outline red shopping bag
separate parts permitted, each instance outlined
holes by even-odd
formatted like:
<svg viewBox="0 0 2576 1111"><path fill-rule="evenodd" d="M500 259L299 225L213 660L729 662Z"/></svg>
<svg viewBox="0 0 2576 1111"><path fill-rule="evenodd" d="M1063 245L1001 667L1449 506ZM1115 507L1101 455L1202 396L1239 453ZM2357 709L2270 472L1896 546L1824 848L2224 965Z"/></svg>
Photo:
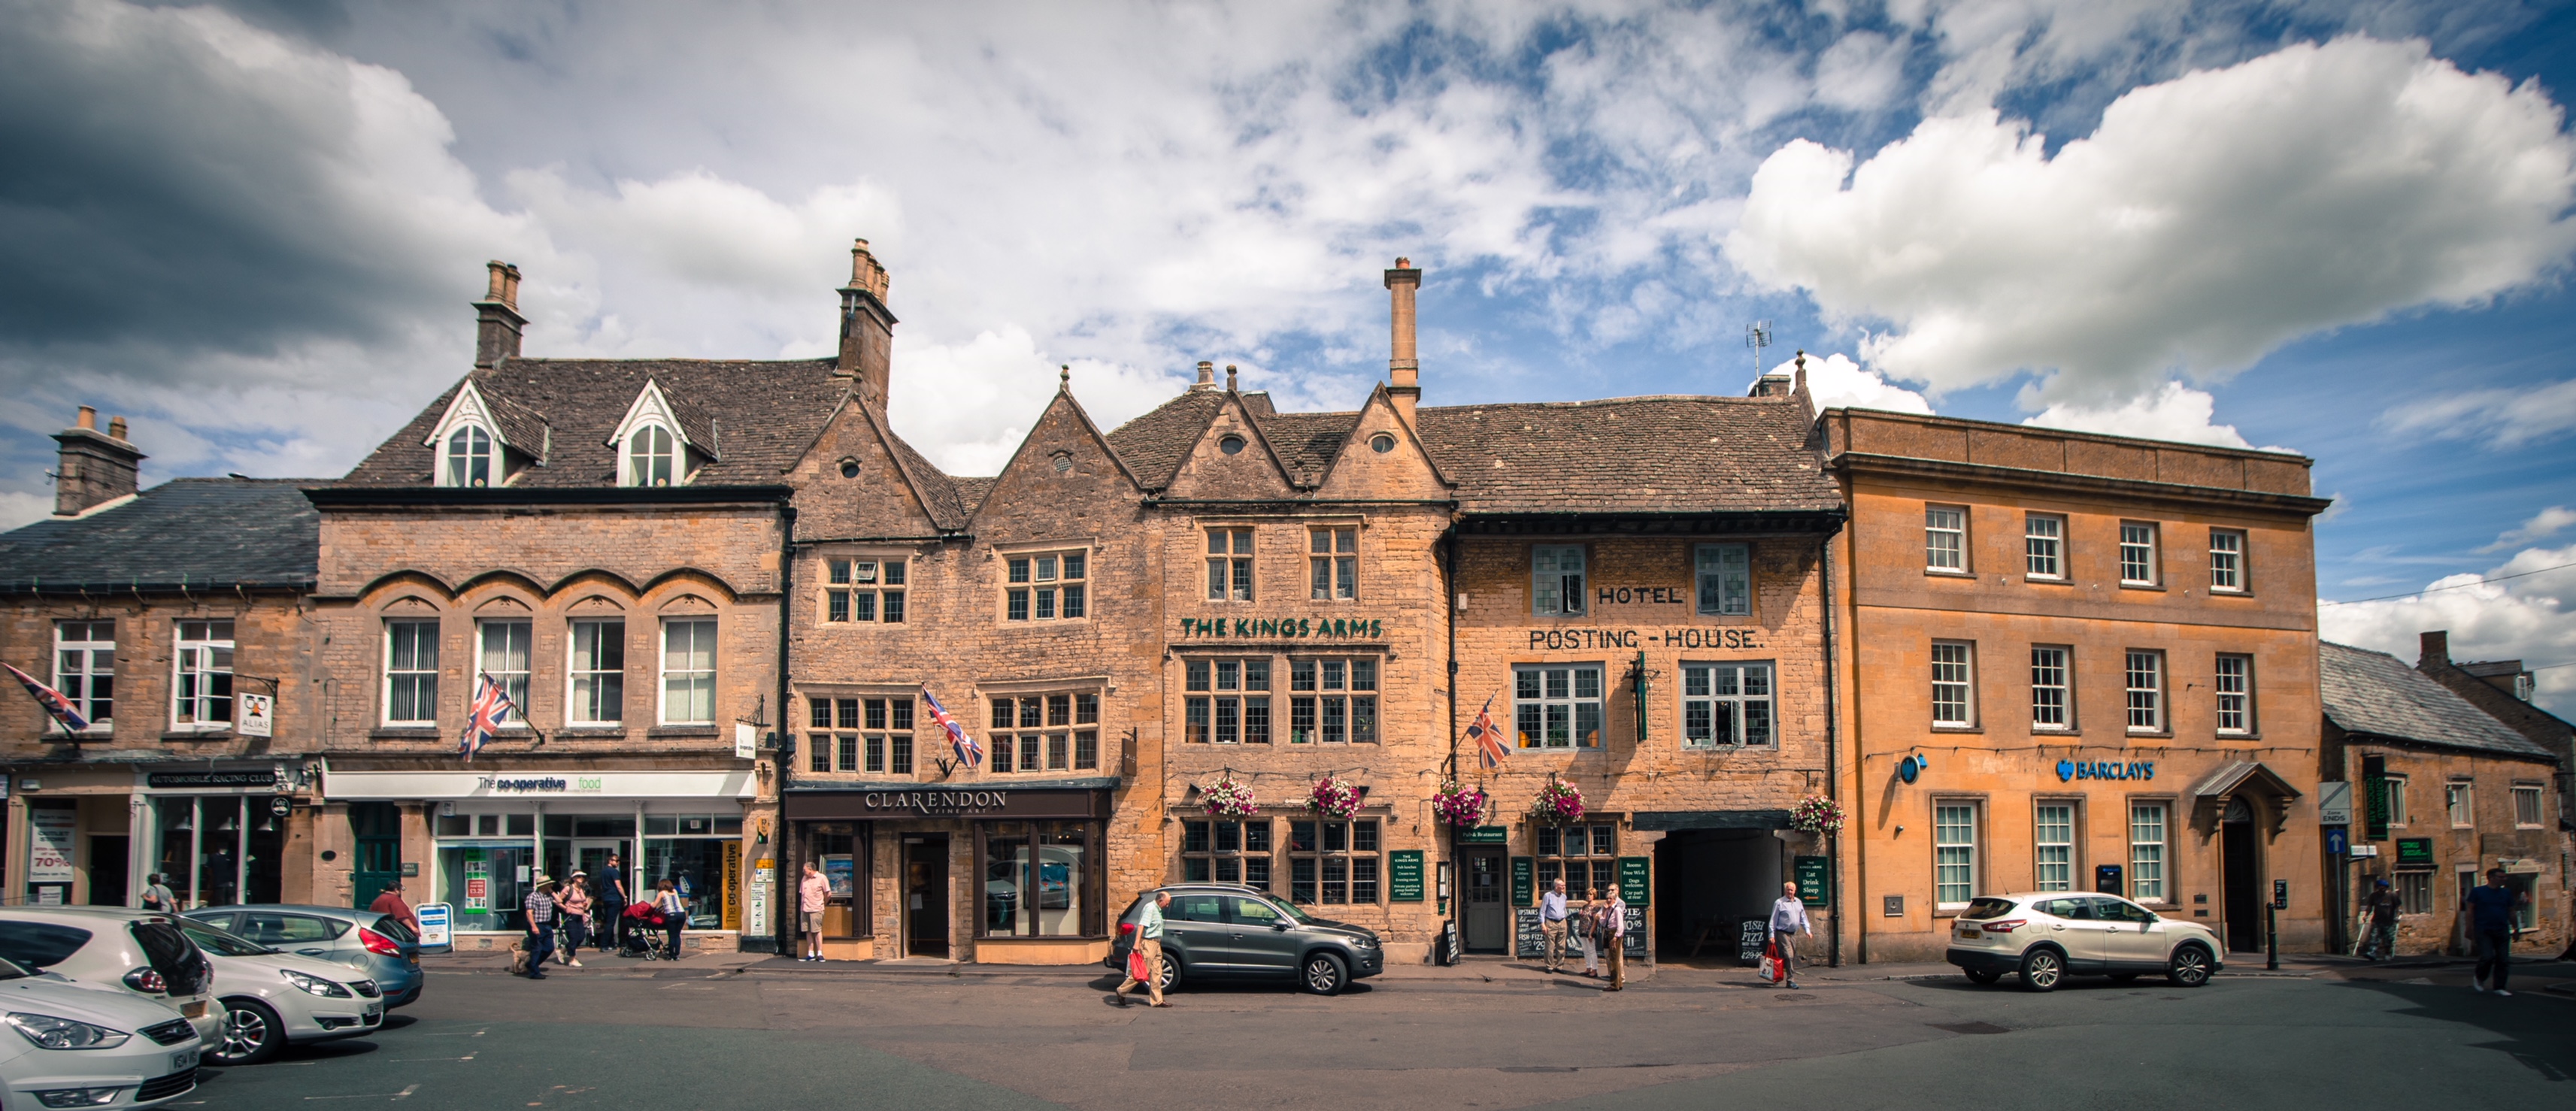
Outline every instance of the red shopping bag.
<svg viewBox="0 0 2576 1111"><path fill-rule="evenodd" d="M1763 979L1776 983L1785 980L1785 973L1779 957L1777 938L1767 941L1760 965L1760 974Z"/></svg>
<svg viewBox="0 0 2576 1111"><path fill-rule="evenodd" d="M1140 950L1131 950L1127 962L1127 978L1132 981L1144 983L1151 981L1151 973L1144 955Z"/></svg>

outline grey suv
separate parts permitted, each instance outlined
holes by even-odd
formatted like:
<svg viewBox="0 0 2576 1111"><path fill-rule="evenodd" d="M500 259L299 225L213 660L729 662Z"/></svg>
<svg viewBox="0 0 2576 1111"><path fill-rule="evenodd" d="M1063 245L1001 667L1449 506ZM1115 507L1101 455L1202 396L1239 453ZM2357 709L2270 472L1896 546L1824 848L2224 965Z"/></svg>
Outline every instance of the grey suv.
<svg viewBox="0 0 2576 1111"><path fill-rule="evenodd" d="M1291 979L1305 990L1322 995L1337 994L1353 980L1379 974L1384 968L1383 948L1376 934L1367 928L1319 919L1288 902L1251 887L1215 884L1185 884L1146 891L1120 916L1118 934L1105 965L1124 970L1134 940L1136 925L1146 905L1162 892L1170 893L1173 901L1164 913L1162 980L1166 986L1183 979Z"/></svg>

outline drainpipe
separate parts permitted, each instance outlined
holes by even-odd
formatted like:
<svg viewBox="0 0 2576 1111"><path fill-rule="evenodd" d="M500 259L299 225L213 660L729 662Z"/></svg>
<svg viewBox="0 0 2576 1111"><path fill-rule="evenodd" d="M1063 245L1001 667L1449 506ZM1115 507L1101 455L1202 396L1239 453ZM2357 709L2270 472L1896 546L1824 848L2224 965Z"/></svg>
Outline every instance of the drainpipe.
<svg viewBox="0 0 2576 1111"><path fill-rule="evenodd" d="M1456 592L1458 549L1462 539L1452 526L1446 538L1441 604L1444 611L1447 631L1447 711L1449 742L1448 773L1453 780L1458 776L1457 722L1459 665L1456 652L1457 614ZM1441 821L1448 829L1447 861L1433 868L1436 893L1440 868L1445 866L1451 876L1447 919L1459 933L1458 955L1463 956L1463 899L1458 888L1463 879L1454 866L1460 861L1460 835L1453 824ZM1437 966L1445 931L1433 939L1433 964Z"/></svg>
<svg viewBox="0 0 2576 1111"><path fill-rule="evenodd" d="M1822 629L1825 693L1828 711L1825 721L1827 747L1828 799L1840 800L1838 735L1836 723L1838 711L1835 670L1837 663L1833 606L1833 580L1831 568L1831 547L1833 536L1829 534L1819 542L1822 588ZM1828 902L1831 909L1833 927L1828 940L1828 967L1841 967L1840 943L1848 910L1843 899L1839 851L1839 833L1834 831L1826 836L1828 863Z"/></svg>
<svg viewBox="0 0 2576 1111"><path fill-rule="evenodd" d="M771 749L777 815L769 848L773 862L785 859L780 850L787 844L787 820L784 803L784 790L792 761L781 756L788 739L793 713L791 702L792 617L794 532L798 512L789 498L782 498L779 506L781 535L780 550L777 673L777 699L780 707L776 738ZM787 870L773 864L770 901L772 953L786 952L783 942L789 920L786 899L791 892Z"/></svg>

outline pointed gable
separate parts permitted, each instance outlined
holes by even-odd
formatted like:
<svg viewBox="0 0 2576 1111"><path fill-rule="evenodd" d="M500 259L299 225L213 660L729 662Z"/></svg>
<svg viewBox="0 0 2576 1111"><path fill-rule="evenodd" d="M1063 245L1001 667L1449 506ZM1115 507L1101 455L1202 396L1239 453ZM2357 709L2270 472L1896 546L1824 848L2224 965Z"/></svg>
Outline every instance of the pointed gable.
<svg viewBox="0 0 2576 1111"><path fill-rule="evenodd" d="M1033 508L1071 516L1072 522L1060 521L1053 527L1081 530L1080 520L1089 507L1108 500L1129 504L1144 492L1141 484L1068 389L1060 388L998 476L987 480L975 511L975 533L1010 533L1009 522Z"/></svg>
<svg viewBox="0 0 2576 1111"><path fill-rule="evenodd" d="M846 392L789 475L797 488L799 539L923 536L959 531L969 515L952 479L889 430L877 414Z"/></svg>
<svg viewBox="0 0 2576 1111"><path fill-rule="evenodd" d="M1301 484L1270 441L1260 421L1235 394L1218 394L1218 403L1181 462L1164 495L1173 498L1227 500L1287 499L1302 496Z"/></svg>
<svg viewBox="0 0 2576 1111"><path fill-rule="evenodd" d="M684 404L667 393L656 378L648 375L643 386L607 440L609 447L621 449L638 425L656 422L673 433L683 445L710 460L721 460L718 428L714 419L697 406Z"/></svg>
<svg viewBox="0 0 2576 1111"><path fill-rule="evenodd" d="M1168 488L1217 410L1224 404L1224 396L1212 390L1187 391L1110 432L1106 437L1117 454L1136 475L1141 486L1149 490Z"/></svg>
<svg viewBox="0 0 2576 1111"><path fill-rule="evenodd" d="M1317 483L1319 498L1410 498L1435 499L1448 497L1452 487L1411 428L1398 412L1386 388L1382 384L1373 390L1369 399L1341 437L1335 454Z"/></svg>

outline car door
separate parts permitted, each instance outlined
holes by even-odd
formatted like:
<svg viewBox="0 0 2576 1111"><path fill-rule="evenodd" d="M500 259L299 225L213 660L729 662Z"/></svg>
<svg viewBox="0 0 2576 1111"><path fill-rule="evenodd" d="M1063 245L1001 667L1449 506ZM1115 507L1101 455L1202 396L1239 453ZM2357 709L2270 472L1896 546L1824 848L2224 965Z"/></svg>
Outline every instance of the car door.
<svg viewBox="0 0 2576 1111"><path fill-rule="evenodd" d="M1214 894L1175 894L1169 907L1164 910L1165 924L1163 942L1189 973L1225 973L1234 970L1227 953L1229 927L1224 920L1222 897Z"/></svg>
<svg viewBox="0 0 2576 1111"><path fill-rule="evenodd" d="M248 912L242 915L245 929L237 932L255 942L302 956L329 959L338 931L333 930L335 923L317 916L274 912Z"/></svg>
<svg viewBox="0 0 2576 1111"><path fill-rule="evenodd" d="M1247 896L1228 896L1225 901L1228 905L1230 930L1229 945L1236 967L1247 974L1286 977L1294 974L1302 941L1294 929L1294 921L1264 900Z"/></svg>
<svg viewBox="0 0 2576 1111"><path fill-rule="evenodd" d="M2171 938L2164 920L2149 910L2116 897L2096 896L2095 901L2098 915L2113 928L2107 932L2108 946L2106 959L2120 971L2149 971L2166 966Z"/></svg>
<svg viewBox="0 0 2576 1111"><path fill-rule="evenodd" d="M2108 949L2107 924L2097 920L2092 897L2087 896L2066 896L2040 900L2035 906L2047 924L2043 937L2056 943L2066 951L2069 971L2099 971L2105 962Z"/></svg>

